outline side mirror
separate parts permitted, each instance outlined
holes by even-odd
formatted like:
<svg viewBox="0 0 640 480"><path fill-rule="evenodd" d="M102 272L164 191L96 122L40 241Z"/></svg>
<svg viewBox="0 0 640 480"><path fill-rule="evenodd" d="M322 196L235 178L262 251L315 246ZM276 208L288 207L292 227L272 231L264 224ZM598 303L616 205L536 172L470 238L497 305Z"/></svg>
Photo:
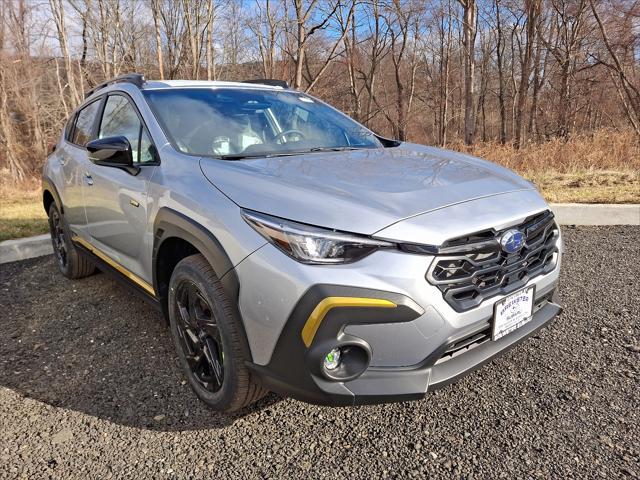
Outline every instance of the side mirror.
<svg viewBox="0 0 640 480"><path fill-rule="evenodd" d="M140 167L134 166L133 161L131 146L127 138L123 136L115 136L93 140L87 143L86 147L89 153L89 158L94 164L103 166L119 168L123 169L133 175L137 175L140 171Z"/></svg>

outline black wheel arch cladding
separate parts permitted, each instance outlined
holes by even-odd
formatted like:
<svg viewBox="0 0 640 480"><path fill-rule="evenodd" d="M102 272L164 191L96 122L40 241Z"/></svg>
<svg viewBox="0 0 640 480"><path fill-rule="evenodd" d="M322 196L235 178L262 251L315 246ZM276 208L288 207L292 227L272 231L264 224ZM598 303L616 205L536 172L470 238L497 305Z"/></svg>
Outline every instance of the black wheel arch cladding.
<svg viewBox="0 0 640 480"><path fill-rule="evenodd" d="M61 198L57 189L53 181L47 176L42 176L43 208L48 216L49 211L48 206L49 208L51 202L46 202L47 194L51 195L52 198L58 207L60 214L64 215L64 207L61 201Z"/></svg>
<svg viewBox="0 0 640 480"><path fill-rule="evenodd" d="M162 260L158 256L164 242L172 238L177 238L185 241L192 245L198 252L203 255L213 269L229 300L232 308L232 313L244 330L244 326L238 305L240 286L238 276L230 259L220 242L210 231L200 224L182 213L167 207L163 207L158 210L154 223L154 237L152 259L152 266L153 285L157 296L166 319L168 318L167 294L170 274L166 281L166 285L160 281L159 268ZM250 362L252 358L245 330L243 333L243 346L246 357Z"/></svg>

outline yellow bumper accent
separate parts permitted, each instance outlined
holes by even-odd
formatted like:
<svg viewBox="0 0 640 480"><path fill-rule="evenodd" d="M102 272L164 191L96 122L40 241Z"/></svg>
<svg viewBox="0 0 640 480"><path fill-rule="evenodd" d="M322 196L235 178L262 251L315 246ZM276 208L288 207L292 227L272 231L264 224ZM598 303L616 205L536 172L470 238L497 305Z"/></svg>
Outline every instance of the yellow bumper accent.
<svg viewBox="0 0 640 480"><path fill-rule="evenodd" d="M134 274L99 250L90 243L78 236L73 236L72 241L80 244L86 248L110 266L152 295L155 296L155 292L153 286Z"/></svg>
<svg viewBox="0 0 640 480"><path fill-rule="evenodd" d="M306 347L310 346L323 320L329 311L334 308L351 307L393 308L398 306L389 300L369 298L347 297L327 297L318 303L306 322L301 332L302 339Z"/></svg>

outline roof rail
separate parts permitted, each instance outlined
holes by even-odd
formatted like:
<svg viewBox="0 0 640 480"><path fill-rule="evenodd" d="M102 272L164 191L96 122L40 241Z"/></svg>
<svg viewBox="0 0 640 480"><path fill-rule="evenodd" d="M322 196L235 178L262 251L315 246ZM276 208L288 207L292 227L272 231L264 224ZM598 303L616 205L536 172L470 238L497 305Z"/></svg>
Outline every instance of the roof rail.
<svg viewBox="0 0 640 480"><path fill-rule="evenodd" d="M143 74L135 73L130 73L111 79L99 84L90 90L85 94L85 99L92 95L92 94L105 87L112 84L119 83L131 83L140 88L144 85L145 79Z"/></svg>
<svg viewBox="0 0 640 480"><path fill-rule="evenodd" d="M288 89L289 87L287 82L283 80L273 79L252 79L250 80L243 80L242 83L259 84L274 86L280 87Z"/></svg>

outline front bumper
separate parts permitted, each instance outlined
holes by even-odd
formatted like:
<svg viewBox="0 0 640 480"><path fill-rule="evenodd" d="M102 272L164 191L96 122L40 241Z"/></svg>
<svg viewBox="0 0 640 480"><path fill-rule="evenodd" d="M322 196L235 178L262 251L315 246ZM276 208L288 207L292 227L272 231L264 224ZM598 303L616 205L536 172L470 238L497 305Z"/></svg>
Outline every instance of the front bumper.
<svg viewBox="0 0 640 480"><path fill-rule="evenodd" d="M420 399L428 392L447 384L472 371L523 340L554 319L561 311L556 293L561 260L561 238L557 239L558 254L555 269L530 279L522 287L535 286L534 316L530 322L496 342L489 339L494 306L504 295L484 299L477 307L462 312L454 310L437 287L426 281L425 274L435 257L428 255L381 250L353 264L337 266L304 265L292 260L269 243L248 257L236 267L240 282L239 305L253 359L249 366L267 389L311 403L331 405L351 405ZM337 378L322 368L323 357L333 348L342 344L366 350L369 362L361 374ZM308 335L307 325L324 301L332 298L370 301L369 307L354 302L346 308L329 309L313 335ZM382 301L393 304L394 308L372 308Z"/></svg>
<svg viewBox="0 0 640 480"><path fill-rule="evenodd" d="M346 406L416 400L424 397L426 393L442 387L473 371L521 342L551 322L562 311L554 288L536 294L533 319L517 330L495 341L483 334L491 328L490 322L475 327L475 331L467 331L464 336L454 335L427 355L419 364L408 366L384 367L371 366L355 379L342 382L325 378L320 366L325 354L334 346L363 340L350 334L344 327L346 321L351 325L364 321L368 325L411 322L425 313L421 308L408 298L393 293L327 285L318 285L311 289L300 301L289 319L268 365L248 364L250 368L267 389L307 402L321 405ZM337 309L327 315L310 346L306 346L299 334L310 311L320 297L366 295L370 298L385 298L397 304L399 308L391 314L366 308ZM394 348L403 349L404 345L396 343ZM387 338L387 342L395 343L393 338Z"/></svg>

